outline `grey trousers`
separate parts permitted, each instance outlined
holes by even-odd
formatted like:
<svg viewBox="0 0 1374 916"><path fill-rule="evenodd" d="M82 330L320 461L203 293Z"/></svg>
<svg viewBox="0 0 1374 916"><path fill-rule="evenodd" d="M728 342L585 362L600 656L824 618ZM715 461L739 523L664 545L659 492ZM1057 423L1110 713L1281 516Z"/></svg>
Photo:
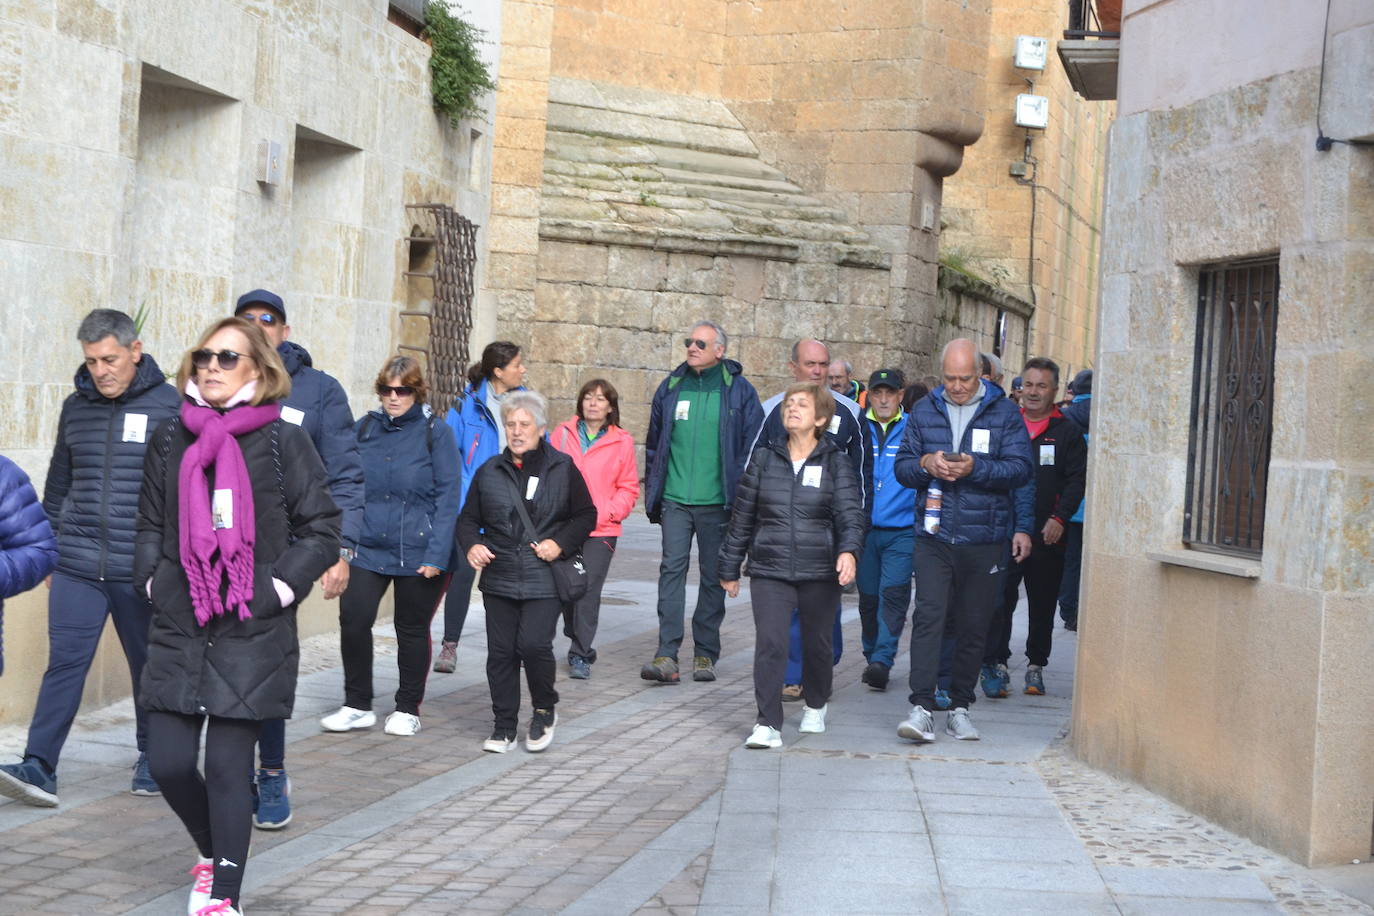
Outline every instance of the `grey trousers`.
<svg viewBox="0 0 1374 916"><path fill-rule="evenodd" d="M598 656L593 644L598 624L602 590L616 549L617 537L600 537L592 536L586 541L582 549L583 558L588 577L588 592L575 603L564 605L562 613L564 622L563 634L570 639L569 658L579 657L593 664Z"/></svg>

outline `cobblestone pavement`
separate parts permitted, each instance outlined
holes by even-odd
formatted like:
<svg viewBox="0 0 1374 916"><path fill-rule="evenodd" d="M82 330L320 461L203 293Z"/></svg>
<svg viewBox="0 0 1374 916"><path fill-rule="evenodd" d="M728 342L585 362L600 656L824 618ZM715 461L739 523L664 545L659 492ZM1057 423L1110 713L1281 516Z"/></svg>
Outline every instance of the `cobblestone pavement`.
<svg viewBox="0 0 1374 916"><path fill-rule="evenodd" d="M608 585L594 676L587 682L560 678L559 726L549 752L485 755L478 747L491 728L479 602L475 602L454 675L432 675L419 735L401 740L373 731L323 735L315 720L340 702L336 639L318 638L305 646L297 711L287 731L295 818L283 832L256 832L244 890L251 914L515 913L1042 913L1374 913L1309 872L1145 792L1084 767L1065 752L1075 639L1059 630L1047 697L1014 696L974 707L982 742L941 741L919 748L896 739L895 726L906 713L903 660L884 695L860 687L857 614L847 605L845 641L826 734L799 737L792 704L782 752L743 751L740 745L753 719L751 622L746 599L730 603L717 682L659 686L640 681L637 669L654 650L657 531L639 520L628 527ZM183 913L192 849L164 802L127 795L128 769L134 761L128 702L82 717L61 765L58 809L37 809L0 799L0 913ZM378 627L378 710L384 712L396 679L390 630ZM22 749L22 729L0 729L0 756Z"/></svg>

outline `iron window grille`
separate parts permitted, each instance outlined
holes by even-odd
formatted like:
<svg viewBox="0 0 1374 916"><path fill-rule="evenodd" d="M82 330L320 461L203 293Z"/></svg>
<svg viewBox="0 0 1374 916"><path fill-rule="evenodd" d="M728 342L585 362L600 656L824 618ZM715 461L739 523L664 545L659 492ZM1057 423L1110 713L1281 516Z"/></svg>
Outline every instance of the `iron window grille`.
<svg viewBox="0 0 1374 916"><path fill-rule="evenodd" d="M414 261L417 246L434 246L429 270L406 270L403 276L427 279L433 286L433 299L429 310L404 310L401 316L422 318L430 322L427 347L400 346L425 354L428 382L433 393L431 400L442 412L466 389L474 290L477 226L445 203L406 204L406 209L417 221L417 231L406 238Z"/></svg>
<svg viewBox="0 0 1374 916"><path fill-rule="evenodd" d="M1200 273L1187 489L1183 542L1194 548L1252 558L1261 555L1272 427L1273 392L1279 280L1278 260L1272 259L1207 268Z"/></svg>

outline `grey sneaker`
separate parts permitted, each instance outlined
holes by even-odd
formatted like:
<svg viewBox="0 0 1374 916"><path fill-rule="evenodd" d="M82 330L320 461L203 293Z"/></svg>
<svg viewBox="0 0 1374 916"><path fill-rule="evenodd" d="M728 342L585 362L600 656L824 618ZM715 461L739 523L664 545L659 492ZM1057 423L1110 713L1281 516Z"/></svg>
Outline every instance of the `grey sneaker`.
<svg viewBox="0 0 1374 916"><path fill-rule="evenodd" d="M971 721L967 708L957 707L949 712L947 718L946 733L958 740L968 740L975 741L981 737Z"/></svg>
<svg viewBox="0 0 1374 916"><path fill-rule="evenodd" d="M1041 696L1045 695L1045 690L1043 678L1043 670L1042 666L1036 665L1029 665L1024 676L1024 693L1028 695Z"/></svg>
<svg viewBox="0 0 1374 916"><path fill-rule="evenodd" d="M441 650L433 665L433 671L437 673L453 673L456 669L456 657L457 641L450 641L444 640L441 645Z"/></svg>
<svg viewBox="0 0 1374 916"><path fill-rule="evenodd" d="M909 717L900 724L897 729L897 736L920 743L934 742L935 738L932 713L921 706L913 706Z"/></svg>
<svg viewBox="0 0 1374 916"><path fill-rule="evenodd" d="M693 680L697 681L716 681L716 675L713 661L707 657L697 656L694 660Z"/></svg>
<svg viewBox="0 0 1374 916"><path fill-rule="evenodd" d="M641 670L641 679L666 683L680 683L680 677L678 664L676 660L670 657L658 656L649 663L643 666Z"/></svg>

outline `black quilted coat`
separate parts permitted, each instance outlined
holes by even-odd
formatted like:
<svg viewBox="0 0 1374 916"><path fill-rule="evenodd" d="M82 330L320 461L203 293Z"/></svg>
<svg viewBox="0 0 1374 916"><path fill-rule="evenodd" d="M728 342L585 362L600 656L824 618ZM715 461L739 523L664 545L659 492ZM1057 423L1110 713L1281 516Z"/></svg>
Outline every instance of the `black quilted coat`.
<svg viewBox="0 0 1374 916"><path fill-rule="evenodd" d="M756 447L737 490L729 529L718 558L719 577L726 581L738 580L746 552L749 557L749 576L798 582L834 579L837 556L844 551L861 556L867 526L860 486L852 460L824 436L798 473L794 471L785 439Z"/></svg>
<svg viewBox="0 0 1374 916"><path fill-rule="evenodd" d="M252 616L241 622L236 612L213 618L203 627L197 624L179 554L178 479L181 460L194 438L177 417L159 429L146 455L133 578L140 590L150 581L154 612L139 701L146 709L252 720L287 718L292 714L299 656L296 609L313 584L339 557L341 513L328 493L326 472L307 432L281 419L238 437L252 485L256 530ZM296 603L283 608L271 579L282 579L294 592Z"/></svg>

